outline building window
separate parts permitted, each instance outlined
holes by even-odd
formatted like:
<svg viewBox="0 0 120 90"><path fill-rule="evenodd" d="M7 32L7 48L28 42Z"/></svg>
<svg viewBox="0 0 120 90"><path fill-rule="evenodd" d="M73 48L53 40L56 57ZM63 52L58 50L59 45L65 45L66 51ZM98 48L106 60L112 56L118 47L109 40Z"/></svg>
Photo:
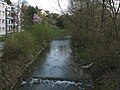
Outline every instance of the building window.
<svg viewBox="0 0 120 90"><path fill-rule="evenodd" d="M1 20L0 18L0 22L1 24Z"/></svg>
<svg viewBox="0 0 120 90"><path fill-rule="evenodd" d="M4 4L2 3L3 8L4 8Z"/></svg>
<svg viewBox="0 0 120 90"><path fill-rule="evenodd" d="M7 21L8 24L9 22L9 20L5 20Z"/></svg>
<svg viewBox="0 0 120 90"><path fill-rule="evenodd" d="M2 12L4 16L4 11L2 11Z"/></svg>
<svg viewBox="0 0 120 90"><path fill-rule="evenodd" d="M10 7L7 8L10 9Z"/></svg>
<svg viewBox="0 0 120 90"><path fill-rule="evenodd" d="M6 28L2 27L3 30Z"/></svg>
<svg viewBox="0 0 120 90"><path fill-rule="evenodd" d="M1 32L1 28L0 26L0 30Z"/></svg>
<svg viewBox="0 0 120 90"><path fill-rule="evenodd" d="M10 26L9 29L10 30L11 30Z"/></svg>
<svg viewBox="0 0 120 90"><path fill-rule="evenodd" d="M6 20L2 19L2 23L6 22L4 21Z"/></svg>

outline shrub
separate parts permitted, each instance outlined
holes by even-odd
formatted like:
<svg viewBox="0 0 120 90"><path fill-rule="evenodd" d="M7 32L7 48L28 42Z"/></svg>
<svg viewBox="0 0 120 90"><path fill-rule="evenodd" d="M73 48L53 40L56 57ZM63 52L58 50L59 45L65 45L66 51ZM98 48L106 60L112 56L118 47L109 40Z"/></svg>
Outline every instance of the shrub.
<svg viewBox="0 0 120 90"><path fill-rule="evenodd" d="M31 33L31 35L35 38L36 44L36 46L37 44L39 48L44 42L47 42L51 40L51 33L46 25L42 24L40 25L35 25L27 27L26 30Z"/></svg>
<svg viewBox="0 0 120 90"><path fill-rule="evenodd" d="M12 35L6 40L3 51L5 53L3 55L4 59L8 61L9 59L9 61L14 60L23 60L27 59L30 55L34 53L35 42L33 37L31 36L29 32L19 32L21 33L16 33Z"/></svg>

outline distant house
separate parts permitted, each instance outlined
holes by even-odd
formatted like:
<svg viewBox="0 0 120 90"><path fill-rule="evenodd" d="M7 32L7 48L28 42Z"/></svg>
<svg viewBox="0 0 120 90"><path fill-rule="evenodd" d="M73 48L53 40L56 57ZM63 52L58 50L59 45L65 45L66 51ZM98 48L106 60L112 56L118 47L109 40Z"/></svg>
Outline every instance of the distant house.
<svg viewBox="0 0 120 90"><path fill-rule="evenodd" d="M21 9L14 5L15 6L11 6L12 9L11 10L12 15L10 16L14 19L12 21L13 25L13 29L18 32L22 31L21 30Z"/></svg>
<svg viewBox="0 0 120 90"><path fill-rule="evenodd" d="M50 12L48 10L40 9L37 11L43 15L43 16L47 16Z"/></svg>
<svg viewBox="0 0 120 90"><path fill-rule="evenodd" d="M46 11L42 9L41 12L42 15L46 16L47 15Z"/></svg>
<svg viewBox="0 0 120 90"><path fill-rule="evenodd" d="M41 18L36 14L34 14L33 18L33 22L39 24L41 22Z"/></svg>

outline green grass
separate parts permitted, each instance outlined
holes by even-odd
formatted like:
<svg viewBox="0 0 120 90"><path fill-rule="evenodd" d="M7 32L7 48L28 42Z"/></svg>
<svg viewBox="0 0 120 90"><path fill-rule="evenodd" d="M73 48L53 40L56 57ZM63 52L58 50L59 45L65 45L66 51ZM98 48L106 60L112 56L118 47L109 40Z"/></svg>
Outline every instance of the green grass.
<svg viewBox="0 0 120 90"><path fill-rule="evenodd" d="M21 60L23 58L24 60L27 56L28 58L30 54L31 55L33 51L35 46L34 39L30 34L29 32L19 32L21 33L16 33L14 34L9 36L5 42L4 48L3 51L4 54L3 55L6 60Z"/></svg>
<svg viewBox="0 0 120 90"><path fill-rule="evenodd" d="M50 32L51 32L53 38L56 38L63 37L65 34L66 33L64 29L56 28L50 28Z"/></svg>
<svg viewBox="0 0 120 90"><path fill-rule="evenodd" d="M77 61L78 62L83 64L88 62L86 60L87 56L87 50L82 48L76 48L75 53L75 58Z"/></svg>
<svg viewBox="0 0 120 90"><path fill-rule="evenodd" d="M6 35L2 35L4 36L0 36L0 42L3 42L10 36Z"/></svg>

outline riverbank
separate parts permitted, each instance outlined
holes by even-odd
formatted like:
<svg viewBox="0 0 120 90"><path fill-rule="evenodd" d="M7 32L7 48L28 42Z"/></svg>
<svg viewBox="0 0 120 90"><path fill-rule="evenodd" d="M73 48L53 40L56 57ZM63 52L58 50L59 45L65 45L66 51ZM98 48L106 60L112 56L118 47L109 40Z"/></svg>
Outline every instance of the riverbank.
<svg viewBox="0 0 120 90"><path fill-rule="evenodd" d="M31 59L30 62L29 62L22 66L27 66L25 67L20 67L17 63L13 61L14 62L2 62L3 65L4 63L4 67L3 68L5 69L6 66L6 70L4 70L4 74L4 75L0 77L1 78L0 81L1 81L0 84L1 82L0 89L1 90L5 89L8 90L12 90L19 77L21 77L25 70L27 70L28 67L35 61L38 56L47 46L47 45L48 44L44 45L43 49L42 47L41 50L36 54L38 55L33 56L35 57Z"/></svg>
<svg viewBox="0 0 120 90"><path fill-rule="evenodd" d="M33 26L29 26L24 32L16 33L14 33L10 35L7 36L4 41L5 41L5 43L3 49L3 55L1 59L0 60L0 90L4 90L3 89L7 90L11 90L14 86L17 81L18 81L19 77L21 77L23 75L24 71L26 71L29 66L34 62L39 54L47 47L49 43L52 39L57 37L61 37L64 32L64 30L61 30L57 28L49 27L46 25L31 25Z"/></svg>
<svg viewBox="0 0 120 90"><path fill-rule="evenodd" d="M28 68L37 58L47 47L49 45L46 43L43 47L42 49L41 47L41 49L30 62L29 62L21 73L21 75L17 77L17 81L15 82L11 88L11 90L13 90L13 89L15 85L18 81L18 78L22 76L23 74Z"/></svg>
<svg viewBox="0 0 120 90"><path fill-rule="evenodd" d="M83 43L83 46L80 41L78 43L74 41L72 41L72 45L75 59L75 61L79 63L84 66L85 65L92 65L88 68L85 67L85 69L86 71L91 74L92 78L92 79L94 82L94 84L95 90L119 90L119 83L120 77L119 72L120 74L120 70L119 66L120 66L118 59L119 61L119 55L117 53L113 53L113 51L109 52L105 51L106 50L99 51L101 47L97 48L96 52L94 52L94 48L89 46L86 47Z"/></svg>
<svg viewBox="0 0 120 90"><path fill-rule="evenodd" d="M14 61L6 61L8 62L1 60L0 61L0 71L1 69L0 78L0 90L4 90L2 89L8 90L12 90L14 86L18 80L19 76L20 78L24 72L25 71L26 71L29 66L35 61L39 54L41 54L42 50L43 51L46 47L47 49L48 43L45 43L38 53L35 53L37 54L33 56L29 59L30 60L26 62L28 63L22 63L22 61L22 60L18 62L19 61L12 60ZM21 63L23 64L22 65L18 64Z"/></svg>
<svg viewBox="0 0 120 90"><path fill-rule="evenodd" d="M8 36L6 40L5 39L5 44L3 48L3 55L1 59L0 60L0 90L10 90L12 89L19 78L19 76L20 78L26 69L35 61L37 57L48 45L50 41L54 38L54 34L58 31L57 30L53 30L51 33L51 28L46 26L47 25L40 25L38 26L34 25L36 26L31 26L26 30L23 32L18 33L14 33ZM55 33L53 32L55 31Z"/></svg>

